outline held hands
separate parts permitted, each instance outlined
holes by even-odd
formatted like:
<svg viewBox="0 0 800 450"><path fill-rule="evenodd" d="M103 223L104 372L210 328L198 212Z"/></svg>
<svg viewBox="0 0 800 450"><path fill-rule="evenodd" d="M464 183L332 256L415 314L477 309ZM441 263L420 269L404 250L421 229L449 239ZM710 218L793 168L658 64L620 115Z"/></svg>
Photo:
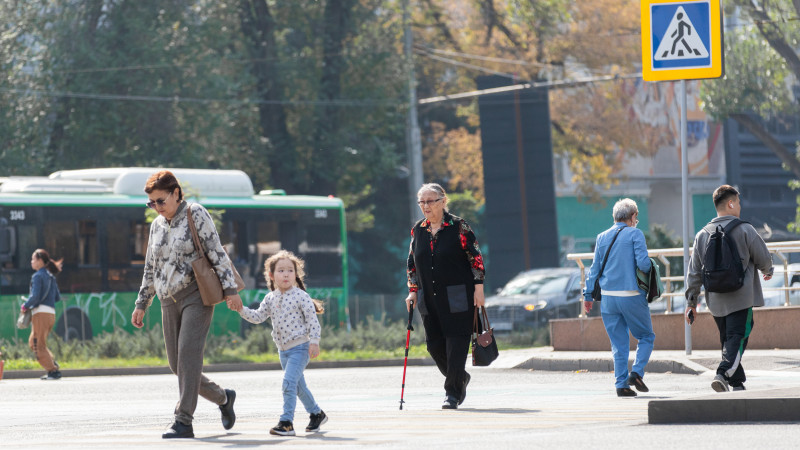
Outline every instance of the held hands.
<svg viewBox="0 0 800 450"><path fill-rule="evenodd" d="M320 350L319 344L313 343L312 342L309 346L309 357L312 359L317 358L315 357L319 356Z"/></svg>
<svg viewBox="0 0 800 450"><path fill-rule="evenodd" d="M131 322L134 327L138 328L142 328L144 324L143 323L143 319L145 314L145 310L141 309L135 309L132 315Z"/></svg>
<svg viewBox="0 0 800 450"><path fill-rule="evenodd" d="M224 298L229 309L236 312L240 312L243 308L243 304L241 298L239 294L228 296Z"/></svg>

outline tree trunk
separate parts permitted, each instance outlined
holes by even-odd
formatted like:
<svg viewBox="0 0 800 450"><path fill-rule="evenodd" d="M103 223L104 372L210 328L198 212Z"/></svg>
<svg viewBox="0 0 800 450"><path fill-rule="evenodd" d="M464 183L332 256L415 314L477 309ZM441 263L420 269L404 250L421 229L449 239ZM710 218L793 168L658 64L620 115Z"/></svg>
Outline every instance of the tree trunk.
<svg viewBox="0 0 800 450"><path fill-rule="evenodd" d="M280 102L283 93L278 66L278 55L275 37L277 26L266 0L242 0L240 6L240 20L249 53L253 59L252 68L256 80L257 94L262 103L258 104L261 132L270 142L267 158L271 173L271 179L274 187L283 189L290 193L301 191L295 170L297 166L297 154L287 127L287 115L284 107Z"/></svg>
<svg viewBox="0 0 800 450"><path fill-rule="evenodd" d="M751 116L743 114L732 114L731 117L741 126L747 130L757 138L781 160L784 166L794 174L794 176L800 179L800 162L794 154L793 154L767 130L761 122L754 119Z"/></svg>
<svg viewBox="0 0 800 450"><path fill-rule="evenodd" d="M342 109L328 103L341 98L341 77L347 65L343 54L344 44L348 33L352 9L356 0L328 0L325 7L323 21L323 63L318 98L322 102L317 109L315 146L312 158L313 170L310 191L317 195L335 195L337 175L342 165L338 163L343 152L340 142L336 135L340 128Z"/></svg>

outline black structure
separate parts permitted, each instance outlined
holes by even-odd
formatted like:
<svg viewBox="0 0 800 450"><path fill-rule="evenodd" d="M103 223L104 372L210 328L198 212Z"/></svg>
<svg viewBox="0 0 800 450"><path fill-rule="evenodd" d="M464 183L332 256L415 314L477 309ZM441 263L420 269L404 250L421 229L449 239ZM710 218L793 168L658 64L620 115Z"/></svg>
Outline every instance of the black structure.
<svg viewBox="0 0 800 450"><path fill-rule="evenodd" d="M796 236L787 232L787 224L795 220L798 192L792 191L788 184L790 180L797 179L791 172L783 169L780 159L753 135L739 126L735 120L729 119L725 123L726 167L727 183L740 189L742 206L742 219L751 223L760 230L766 223L771 232L766 233L765 240L779 240L796 239ZM800 124L795 117L786 120L769 122L765 124L769 131L793 153L796 145L800 140Z"/></svg>
<svg viewBox="0 0 800 450"><path fill-rule="evenodd" d="M557 226L548 94L546 89L529 89L479 96L486 207L486 228L488 236L482 237L488 243L490 263L486 266L491 286L499 287L524 269L559 266L559 243ZM477 77L477 86L480 90L510 85L508 78L496 76Z"/></svg>

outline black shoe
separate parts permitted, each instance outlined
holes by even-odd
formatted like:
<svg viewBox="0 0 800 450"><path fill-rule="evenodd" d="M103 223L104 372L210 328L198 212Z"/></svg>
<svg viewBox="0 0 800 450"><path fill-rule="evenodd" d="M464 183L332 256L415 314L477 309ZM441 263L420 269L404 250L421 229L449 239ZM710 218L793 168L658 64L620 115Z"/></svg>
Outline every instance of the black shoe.
<svg viewBox="0 0 800 450"><path fill-rule="evenodd" d="M310 421L308 425L305 430L307 432L315 432L319 431L321 425L325 424L328 420L328 418L324 411L320 410L320 412L316 414L310 414Z"/></svg>
<svg viewBox="0 0 800 450"><path fill-rule="evenodd" d="M457 399L455 397L451 396L448 395L445 399L442 405L442 409L457 409L458 407Z"/></svg>
<svg viewBox="0 0 800 450"><path fill-rule="evenodd" d="M40 378L42 380L57 380L63 377L59 370L55 370L49 372L45 375Z"/></svg>
<svg viewBox="0 0 800 450"><path fill-rule="evenodd" d="M176 420L166 432L162 434L162 439L179 438L194 438L193 428L191 424L187 425L180 422Z"/></svg>
<svg viewBox="0 0 800 450"><path fill-rule="evenodd" d="M296 434L293 427L293 423L290 421L285 421L281 420L278 424L270 430L270 434L272 435L291 436L295 436Z"/></svg>
<svg viewBox="0 0 800 450"><path fill-rule="evenodd" d="M467 387L471 379L471 377L468 372L467 374L466 372L465 382L464 380L460 397L458 401L458 405L460 405L464 402L466 395Z"/></svg>
<svg viewBox="0 0 800 450"><path fill-rule="evenodd" d="M221 418L223 427L227 430L231 429L234 425L236 420L236 416L233 408L236 397L236 393L234 390L230 390L226 389L227 401L224 405L218 405L222 415Z"/></svg>
<svg viewBox="0 0 800 450"><path fill-rule="evenodd" d="M636 392L629 388L617 388L616 391L618 397L633 397L638 396Z"/></svg>
<svg viewBox="0 0 800 450"><path fill-rule="evenodd" d="M632 372L628 378L627 383L634 386L638 392L649 392L648 388L643 381L642 377L636 372Z"/></svg>

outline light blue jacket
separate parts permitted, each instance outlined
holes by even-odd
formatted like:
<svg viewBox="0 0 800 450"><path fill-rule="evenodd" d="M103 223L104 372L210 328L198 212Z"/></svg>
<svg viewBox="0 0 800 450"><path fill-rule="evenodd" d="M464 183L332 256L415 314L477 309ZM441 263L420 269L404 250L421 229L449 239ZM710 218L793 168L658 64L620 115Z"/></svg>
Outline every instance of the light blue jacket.
<svg viewBox="0 0 800 450"><path fill-rule="evenodd" d="M623 228L612 247L602 276L599 281L602 290L621 291L637 291L644 294L638 287L636 272L637 268L645 272L651 271L651 263L648 254L643 232L637 228L629 227L624 223L618 221L612 227L598 235L596 242L593 262L586 280L586 286L584 290L584 301L592 301L591 294L605 255L618 229Z"/></svg>
<svg viewBox="0 0 800 450"><path fill-rule="evenodd" d="M41 305L55 307L55 302L60 300L60 293L55 278L47 269L43 267L34 273L31 280L30 294L24 305L26 309L32 309Z"/></svg>

